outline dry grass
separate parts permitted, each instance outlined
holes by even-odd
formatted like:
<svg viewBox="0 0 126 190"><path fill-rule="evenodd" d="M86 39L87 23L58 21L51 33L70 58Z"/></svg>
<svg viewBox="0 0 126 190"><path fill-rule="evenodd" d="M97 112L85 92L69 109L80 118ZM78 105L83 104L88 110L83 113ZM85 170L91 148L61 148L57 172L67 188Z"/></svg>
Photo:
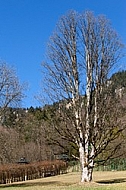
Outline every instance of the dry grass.
<svg viewBox="0 0 126 190"><path fill-rule="evenodd" d="M112 172L94 172L93 178L94 180L94 182L87 184L83 184L79 183L80 179L80 174L78 173L70 173L62 175L52 177L44 178L22 182L15 183L8 185L0 185L0 189L7 190L50 190L93 190L125 190L126 188L126 171L116 171Z"/></svg>

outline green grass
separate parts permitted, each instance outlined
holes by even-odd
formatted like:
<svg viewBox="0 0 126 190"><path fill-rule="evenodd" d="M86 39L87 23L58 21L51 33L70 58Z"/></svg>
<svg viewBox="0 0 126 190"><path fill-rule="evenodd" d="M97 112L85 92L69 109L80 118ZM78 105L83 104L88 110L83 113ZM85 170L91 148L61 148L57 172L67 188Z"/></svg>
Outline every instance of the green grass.
<svg viewBox="0 0 126 190"><path fill-rule="evenodd" d="M94 181L90 183L87 183L83 184L79 183L80 179L80 174L78 173L70 173L62 175L52 177L44 178L22 182L15 183L3 185L0 185L0 190L44 190L126 190L126 171L121 171L123 172L117 171L113 171L115 172L94 172L94 173L93 177Z"/></svg>

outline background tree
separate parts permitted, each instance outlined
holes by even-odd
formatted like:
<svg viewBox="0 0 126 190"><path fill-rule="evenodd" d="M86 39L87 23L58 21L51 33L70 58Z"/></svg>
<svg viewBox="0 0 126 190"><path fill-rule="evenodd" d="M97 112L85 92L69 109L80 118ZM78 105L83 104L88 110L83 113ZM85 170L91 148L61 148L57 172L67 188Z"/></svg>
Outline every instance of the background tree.
<svg viewBox="0 0 126 190"><path fill-rule="evenodd" d="M46 160L49 160L53 158L51 154L52 154L52 151L50 145L49 147L45 138L45 134L44 127L46 122L45 119L46 115L45 113L46 111L41 108L34 108L32 107L28 109L22 108L14 108L10 107L6 109L6 116L4 120L3 127L1 124L0 127L0 164L11 163L16 163L20 158L24 157L30 162Z"/></svg>
<svg viewBox="0 0 126 190"><path fill-rule="evenodd" d="M46 69L46 91L52 101L52 102L59 101L59 111L55 111L55 120L51 118L50 126L49 130L58 135L63 141L57 141L55 136L54 142L58 143L61 145L70 144L77 149L81 165L82 173L82 182L92 181L92 174L95 160L106 150L108 150L106 156L104 153L104 161L113 156L120 144L116 144L111 150L110 145L119 137L123 129L124 129L119 118L122 116L119 109L115 106L113 106L116 99L112 97L111 86L108 82L112 67L118 62L122 55L122 50L123 46L116 32L112 28L108 20L103 16L95 17L93 13L88 11L82 14L78 14L74 11L72 11L61 18L54 33L51 37L48 46L48 61L43 64Z"/></svg>
<svg viewBox="0 0 126 190"><path fill-rule="evenodd" d="M13 68L9 67L5 62L0 62L0 121L4 120L4 116L6 111L6 108L10 106L11 107L19 105L20 102L23 97L23 92L24 86L19 83L19 80Z"/></svg>

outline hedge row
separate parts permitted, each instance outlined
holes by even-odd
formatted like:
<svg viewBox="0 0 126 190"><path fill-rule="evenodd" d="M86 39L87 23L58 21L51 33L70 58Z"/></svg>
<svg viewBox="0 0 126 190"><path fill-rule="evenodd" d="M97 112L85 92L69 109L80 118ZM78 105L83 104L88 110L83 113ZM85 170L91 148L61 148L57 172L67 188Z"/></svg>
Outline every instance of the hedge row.
<svg viewBox="0 0 126 190"><path fill-rule="evenodd" d="M57 175L62 174L67 172L67 163L63 161L59 160L55 160L57 161L44 161L35 163L25 164L17 164L1 165L0 168L0 184L12 183L14 182L23 181L45 177L53 175Z"/></svg>

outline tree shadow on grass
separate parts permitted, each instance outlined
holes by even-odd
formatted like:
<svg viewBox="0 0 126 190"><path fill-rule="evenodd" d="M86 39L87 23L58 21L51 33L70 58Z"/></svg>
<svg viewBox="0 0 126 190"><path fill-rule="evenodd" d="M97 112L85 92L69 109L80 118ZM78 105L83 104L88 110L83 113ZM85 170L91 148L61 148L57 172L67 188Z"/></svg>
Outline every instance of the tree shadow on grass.
<svg viewBox="0 0 126 190"><path fill-rule="evenodd" d="M70 185L66 183L62 183L58 181L44 182L28 182L30 181L23 183L15 183L2 185L1 184L0 189L6 188L9 187L7 188L12 187L28 187L32 186L30 187L41 186L48 186L51 185L49 186L53 185L56 186L54 185L63 186Z"/></svg>
<svg viewBox="0 0 126 190"><path fill-rule="evenodd" d="M28 187L33 186L31 187L36 186L42 186L55 185L59 182L56 181L51 181L53 182L28 182L22 183L18 182L20 183L16 183L1 185L0 188L14 187Z"/></svg>
<svg viewBox="0 0 126 190"><path fill-rule="evenodd" d="M122 183L126 182L126 178L119 178L115 179L105 180L96 181L97 183L102 184L111 184L118 183Z"/></svg>

